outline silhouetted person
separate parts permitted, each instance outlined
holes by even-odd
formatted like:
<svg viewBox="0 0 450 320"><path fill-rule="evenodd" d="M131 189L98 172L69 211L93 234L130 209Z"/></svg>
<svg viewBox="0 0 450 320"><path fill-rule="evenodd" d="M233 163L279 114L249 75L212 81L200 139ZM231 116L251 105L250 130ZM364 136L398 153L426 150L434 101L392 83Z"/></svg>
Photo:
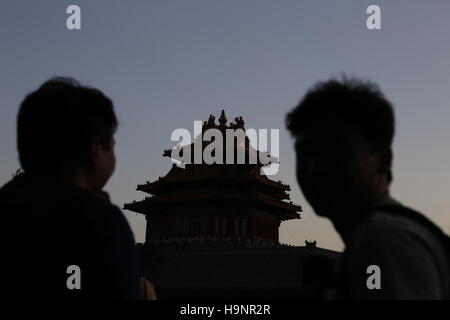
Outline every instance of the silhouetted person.
<svg viewBox="0 0 450 320"><path fill-rule="evenodd" d="M295 139L295 147L297 158L297 178L304 196L318 215L329 218L345 243L345 251L335 270L335 293L338 297L349 298L416 299L440 299L449 297L449 264L442 232L419 213L405 207L390 196L389 187L392 180L391 166L393 157L391 147L394 134L394 115L391 103L387 101L376 85L345 77L341 80L331 80L319 83L311 89L295 108L287 116L287 126ZM379 266L381 289L368 289L367 280L374 272L367 273L367 268L372 265ZM372 277L370 285L377 284Z"/></svg>
<svg viewBox="0 0 450 320"><path fill-rule="evenodd" d="M20 163L25 173L17 175L0 189L1 236L0 295L4 297L64 298L68 297L134 299L139 299L139 276L134 238L127 221L119 208L111 204L107 195L102 189L115 170L114 138L117 122L112 101L97 89L82 86L73 79L55 78L46 82L36 91L29 94L21 104L17 120L17 144ZM76 272L68 266L76 266L80 272Z"/></svg>

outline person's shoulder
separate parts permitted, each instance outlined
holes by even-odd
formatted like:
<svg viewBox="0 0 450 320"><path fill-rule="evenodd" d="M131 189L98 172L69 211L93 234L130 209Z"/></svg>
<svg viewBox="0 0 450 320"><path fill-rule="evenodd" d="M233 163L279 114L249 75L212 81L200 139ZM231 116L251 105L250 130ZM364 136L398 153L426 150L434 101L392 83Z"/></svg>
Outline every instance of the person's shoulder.
<svg viewBox="0 0 450 320"><path fill-rule="evenodd" d="M23 189L27 182L26 178L23 174L18 176L14 177L5 183L0 187L0 196L4 196L9 197L10 195L22 190Z"/></svg>
<svg viewBox="0 0 450 320"><path fill-rule="evenodd" d="M393 245L400 242L405 244L425 246L429 248L436 248L441 246L440 241L430 228L412 215L404 214L396 214L381 207L373 211L366 219L361 222L355 231L354 235L356 240L367 239L375 240L379 243L387 243ZM392 201L392 205L404 208L408 208L396 201Z"/></svg>
<svg viewBox="0 0 450 320"><path fill-rule="evenodd" d="M128 244L134 242L134 236L128 221L121 209L97 192L86 191L84 190L77 196L81 197L76 201L81 204L80 212L82 217L78 221L88 228L87 232L94 237L100 239L100 241L116 239L112 241L122 241L121 245Z"/></svg>
<svg viewBox="0 0 450 320"><path fill-rule="evenodd" d="M89 217L95 218L103 220L110 220L115 221L122 220L124 217L122 212L119 207L112 203L106 193L102 191L77 190L79 199L83 204L83 210L87 213Z"/></svg>

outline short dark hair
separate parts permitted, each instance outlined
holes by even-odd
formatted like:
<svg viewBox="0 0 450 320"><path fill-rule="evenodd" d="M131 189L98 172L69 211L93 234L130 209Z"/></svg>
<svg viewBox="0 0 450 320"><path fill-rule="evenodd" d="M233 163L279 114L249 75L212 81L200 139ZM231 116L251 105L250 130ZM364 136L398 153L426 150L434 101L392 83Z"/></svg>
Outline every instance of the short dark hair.
<svg viewBox="0 0 450 320"><path fill-rule="evenodd" d="M351 126L360 130L367 139L372 148L377 149L380 147L391 146L394 134L394 114L392 105L384 96L376 84L371 82L367 82L354 78L349 79L345 77L339 80L334 78L328 81L318 83L310 89L300 102L286 117L286 125L288 129L294 137L306 131L311 127L320 128L320 124L324 124L329 120Z"/></svg>
<svg viewBox="0 0 450 320"><path fill-rule="evenodd" d="M355 78L347 78L344 74L340 79L334 78L324 82L320 82L313 86L295 108L286 116L286 125L291 134L295 137L307 131L312 128L320 128L321 125L324 126L323 130L326 130L326 125L332 123L337 123L357 129L365 136L372 150L376 151L392 145L395 128L395 121L393 107L391 103L387 100L377 85L369 81L365 81Z"/></svg>
<svg viewBox="0 0 450 320"><path fill-rule="evenodd" d="M111 100L98 89L83 86L73 78L59 77L54 77L42 84L39 89L27 95L20 106L17 121L17 144L20 164L25 171L51 171L64 167L71 169L89 167L88 148L94 137L98 136L104 148L109 149L112 136L116 130L118 124Z"/></svg>

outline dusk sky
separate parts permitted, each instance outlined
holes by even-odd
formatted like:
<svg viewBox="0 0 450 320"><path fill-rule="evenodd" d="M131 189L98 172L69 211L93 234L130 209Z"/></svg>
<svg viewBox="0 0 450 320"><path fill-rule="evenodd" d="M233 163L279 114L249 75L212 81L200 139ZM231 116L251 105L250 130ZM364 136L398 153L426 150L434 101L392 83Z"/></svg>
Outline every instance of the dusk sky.
<svg viewBox="0 0 450 320"><path fill-rule="evenodd" d="M304 1L300 0L182 0L121 1L103 0L75 1L42 1L0 0L0 181L3 185L20 166L16 149L16 118L19 105L24 96L53 75L71 76L83 83L100 89L113 100L120 124L116 137L117 169L106 188L113 202L122 208L124 203L144 198L146 194L136 191L136 185L165 175L171 166L170 159L162 157L162 152L175 144L169 140L174 129L183 128L193 131L194 120L206 120L211 113L218 117L221 109L225 109L229 120L242 115L248 128L280 129L280 173L272 178L291 185L291 199L303 207L302 219L283 223L280 232L280 242L303 246L305 239L316 240L319 247L341 250L344 244L327 219L318 218L303 198L295 177L295 156L290 136L284 125L285 115L315 82L327 79L342 72L376 82L395 107L397 125L394 143L394 180L391 190L394 198L423 212L446 232L450 234L450 100L450 42L447 37L450 30L450 0L419 1L379 0ZM68 30L66 26L66 9L71 3L81 7L81 30ZM381 30L368 30L366 26L366 9L371 3L381 7ZM124 210L138 242L144 242L145 219L139 215ZM42 205L53 200L51 193Z"/></svg>

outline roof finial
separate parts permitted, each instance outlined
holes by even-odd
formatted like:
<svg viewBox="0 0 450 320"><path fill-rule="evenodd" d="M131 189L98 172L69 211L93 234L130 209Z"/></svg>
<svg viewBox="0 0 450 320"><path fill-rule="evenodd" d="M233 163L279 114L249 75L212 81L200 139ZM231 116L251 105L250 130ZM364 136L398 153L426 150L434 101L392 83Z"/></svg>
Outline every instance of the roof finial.
<svg viewBox="0 0 450 320"><path fill-rule="evenodd" d="M236 124L236 128L239 128L244 129L244 125L245 123L242 117L236 117L235 120Z"/></svg>
<svg viewBox="0 0 450 320"><path fill-rule="evenodd" d="M225 112L223 109L221 112L221 115L219 119L219 123L222 125L225 125L227 121L227 117L225 116Z"/></svg>
<svg viewBox="0 0 450 320"><path fill-rule="evenodd" d="M215 117L211 114L210 114L207 124L210 128L211 127L215 126Z"/></svg>

